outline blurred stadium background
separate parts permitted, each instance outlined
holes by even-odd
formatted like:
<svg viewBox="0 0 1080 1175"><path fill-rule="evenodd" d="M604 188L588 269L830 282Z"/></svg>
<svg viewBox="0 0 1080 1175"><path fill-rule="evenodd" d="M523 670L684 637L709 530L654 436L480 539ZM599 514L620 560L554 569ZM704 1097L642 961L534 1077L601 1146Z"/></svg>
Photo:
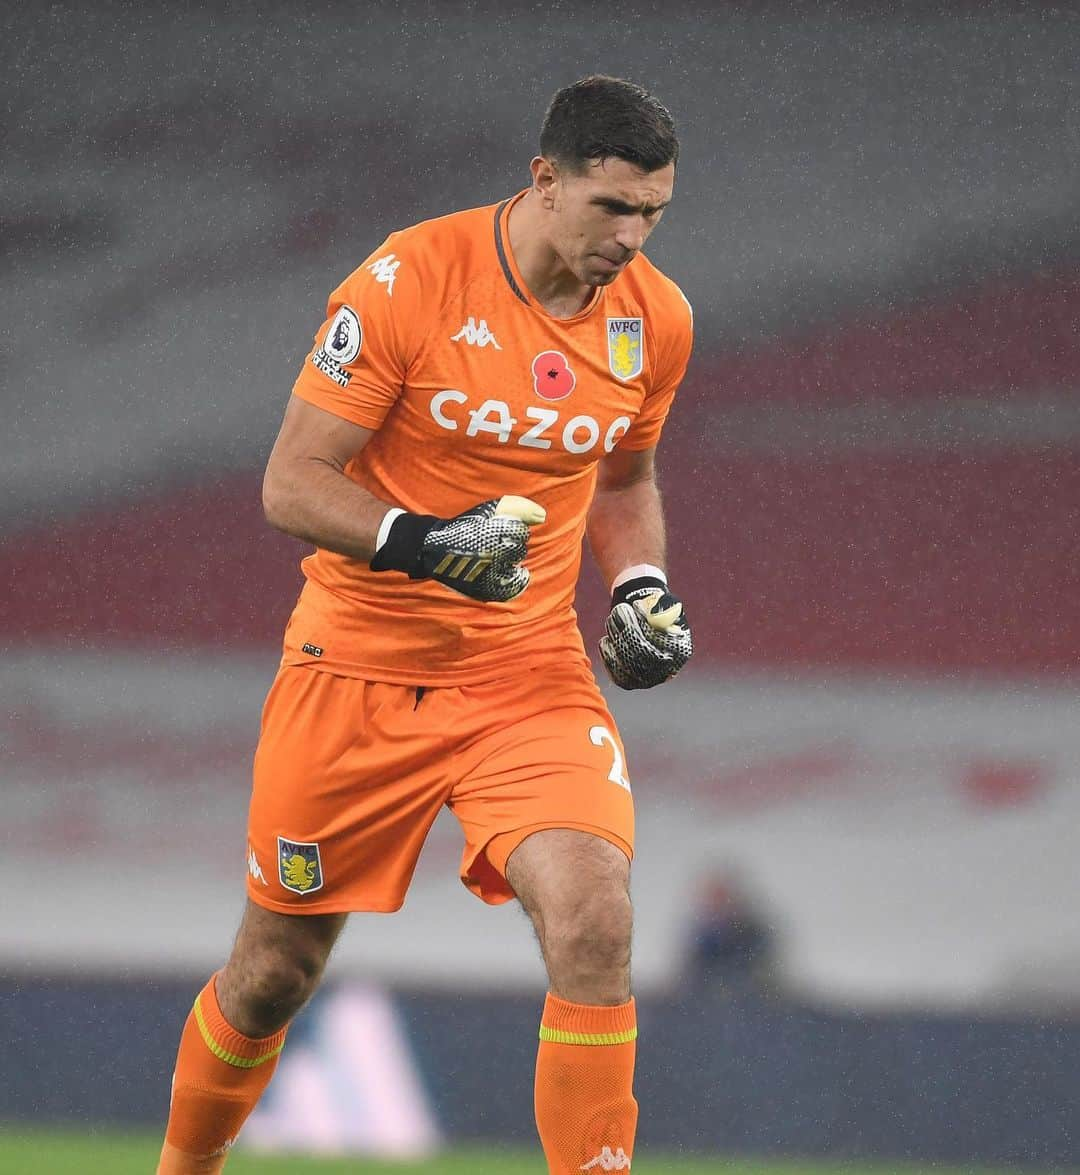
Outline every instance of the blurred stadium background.
<svg viewBox="0 0 1080 1175"><path fill-rule="evenodd" d="M635 879L643 1153L1049 1168L1080 1166L1080 862L1080 332L1080 20L1074 5L981 3L422 4L404 3L9 5L0 16L0 369L7 425L0 433L0 700L0 1122L79 1129L161 1128L178 1029L195 990L226 952L242 903L244 810L258 715L299 581L300 547L263 524L258 491L262 465L328 291L393 228L520 189L550 93L589 71L625 75L653 89L675 112L684 145L675 201L648 252L679 281L697 310L697 351L662 448L673 576L693 615L700 656L668 689L616 698L641 816ZM439 820L403 915L354 918L243 1147L422 1157L452 1145L532 1146L531 1067L543 972L522 915L480 907L456 882L458 831ZM585 635L595 640L603 600L591 574L579 597Z"/></svg>

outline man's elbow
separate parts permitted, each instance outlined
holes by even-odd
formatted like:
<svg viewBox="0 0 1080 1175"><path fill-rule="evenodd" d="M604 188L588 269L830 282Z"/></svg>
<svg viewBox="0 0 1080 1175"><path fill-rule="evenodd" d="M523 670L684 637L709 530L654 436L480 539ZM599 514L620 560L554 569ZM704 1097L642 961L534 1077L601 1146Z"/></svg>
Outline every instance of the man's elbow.
<svg viewBox="0 0 1080 1175"><path fill-rule="evenodd" d="M289 523L292 511L290 507L291 499L286 482L272 463L265 470L262 486L262 505L265 518L268 524L276 529L289 533Z"/></svg>

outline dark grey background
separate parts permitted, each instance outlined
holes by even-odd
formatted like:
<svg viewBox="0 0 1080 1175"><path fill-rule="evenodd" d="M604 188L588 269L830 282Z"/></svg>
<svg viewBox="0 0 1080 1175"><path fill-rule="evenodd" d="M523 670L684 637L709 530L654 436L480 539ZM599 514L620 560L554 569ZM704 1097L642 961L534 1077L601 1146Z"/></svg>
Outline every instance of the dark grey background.
<svg viewBox="0 0 1080 1175"><path fill-rule="evenodd" d="M0 91L4 112L1 192L0 376L10 424L0 439L0 520L191 474L260 463L328 293L388 232L417 219L495 200L523 185L545 107L554 89L594 70L626 76L654 90L676 115L684 147L675 200L648 251L680 283L698 312L698 361L854 315L880 314L996 274L1025 274L1078 256L1080 18L1072 6L1035 4L522 4L412 3L401 4L213 5L9 5L0 19ZM989 428L1077 433L1077 420L1057 401L1021 422L993 418ZM735 440L762 430L742 417L726 422Z"/></svg>

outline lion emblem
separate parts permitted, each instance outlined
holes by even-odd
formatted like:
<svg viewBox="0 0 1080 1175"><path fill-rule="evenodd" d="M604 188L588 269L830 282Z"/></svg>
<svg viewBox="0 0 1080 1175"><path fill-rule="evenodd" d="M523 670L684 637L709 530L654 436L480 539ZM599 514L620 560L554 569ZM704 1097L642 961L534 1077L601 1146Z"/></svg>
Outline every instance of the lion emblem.
<svg viewBox="0 0 1080 1175"><path fill-rule="evenodd" d="M284 882L288 887L302 892L308 890L315 883L316 869L316 864L314 860L308 860L299 854L294 854L288 857L283 856L281 865Z"/></svg>
<svg viewBox="0 0 1080 1175"><path fill-rule="evenodd" d="M623 378L629 378L637 369L640 341L633 341L627 333L619 333L611 348L611 363L616 374Z"/></svg>

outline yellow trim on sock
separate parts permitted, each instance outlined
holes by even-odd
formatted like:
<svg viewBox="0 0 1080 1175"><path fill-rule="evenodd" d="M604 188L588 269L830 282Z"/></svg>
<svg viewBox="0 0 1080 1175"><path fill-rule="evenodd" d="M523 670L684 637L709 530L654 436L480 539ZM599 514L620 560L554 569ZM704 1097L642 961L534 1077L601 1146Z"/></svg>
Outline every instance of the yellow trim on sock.
<svg viewBox="0 0 1080 1175"><path fill-rule="evenodd" d="M245 1058L229 1052L220 1046L213 1037L210 1031L201 1008L200 1001L197 997L193 1009L198 1028L205 1044L214 1056L232 1066L240 1068L254 1068L276 1057L282 1050L284 1046L284 1040L268 1052L255 1058Z"/></svg>
<svg viewBox="0 0 1080 1175"><path fill-rule="evenodd" d="M539 1040L553 1043L596 1046L603 1045L618 1045L632 1042L637 1038L639 1030L635 1027L624 1032L608 1033L580 1033L554 1029L541 1025L539 1032Z"/></svg>

